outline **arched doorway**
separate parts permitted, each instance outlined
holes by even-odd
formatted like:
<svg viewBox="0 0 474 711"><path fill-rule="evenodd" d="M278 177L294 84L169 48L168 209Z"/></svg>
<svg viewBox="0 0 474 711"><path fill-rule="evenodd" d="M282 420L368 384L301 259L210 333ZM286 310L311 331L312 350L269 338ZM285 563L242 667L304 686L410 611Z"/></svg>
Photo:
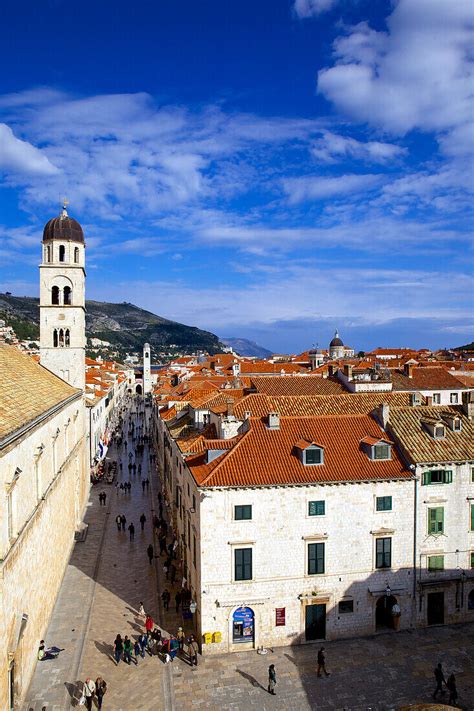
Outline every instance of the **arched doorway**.
<svg viewBox="0 0 474 711"><path fill-rule="evenodd" d="M142 386L141 384L137 384L136 387L136 394L141 395L142 395Z"/></svg>
<svg viewBox="0 0 474 711"><path fill-rule="evenodd" d="M392 611L392 607L397 603L397 599L392 595L383 595L378 598L376 605L376 630L391 629L395 629Z"/></svg>
<svg viewBox="0 0 474 711"><path fill-rule="evenodd" d="M248 607L239 607L234 611L232 619L232 644L247 643L253 643L255 638L255 616L253 610Z"/></svg>

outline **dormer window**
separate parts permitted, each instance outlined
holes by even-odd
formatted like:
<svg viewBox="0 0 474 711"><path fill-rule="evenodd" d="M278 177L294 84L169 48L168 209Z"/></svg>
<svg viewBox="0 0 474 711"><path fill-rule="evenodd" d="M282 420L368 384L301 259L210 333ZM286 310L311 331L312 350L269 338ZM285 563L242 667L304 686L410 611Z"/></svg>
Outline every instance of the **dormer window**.
<svg viewBox="0 0 474 711"><path fill-rule="evenodd" d="M432 438L437 440L445 438L446 432L445 424L441 421L426 420L422 420L422 423Z"/></svg>
<svg viewBox="0 0 474 711"><path fill-rule="evenodd" d="M441 439L445 437L445 429L444 425L439 424L434 427L434 435L433 435L435 439Z"/></svg>
<svg viewBox="0 0 474 711"><path fill-rule="evenodd" d="M391 460L391 456L392 444L389 440L381 439L372 436L368 436L361 440L361 445L368 455L370 459L376 461Z"/></svg>
<svg viewBox="0 0 474 711"><path fill-rule="evenodd" d="M375 460L386 460L391 459L391 449L390 445L384 443L380 443L372 446L372 458Z"/></svg>
<svg viewBox="0 0 474 711"><path fill-rule="evenodd" d="M324 462L324 449L315 442L311 442L306 440L301 440L295 445L300 459L305 466L318 465L322 465Z"/></svg>
<svg viewBox="0 0 474 711"><path fill-rule="evenodd" d="M462 430L462 421L460 417L456 416L451 416L453 417L448 417L447 419L449 426L452 431L457 432Z"/></svg>

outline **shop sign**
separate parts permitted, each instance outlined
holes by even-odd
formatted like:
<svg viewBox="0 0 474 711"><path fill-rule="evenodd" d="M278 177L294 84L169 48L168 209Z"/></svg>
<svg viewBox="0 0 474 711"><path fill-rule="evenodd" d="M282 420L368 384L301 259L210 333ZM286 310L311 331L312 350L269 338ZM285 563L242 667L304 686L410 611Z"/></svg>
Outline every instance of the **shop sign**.
<svg viewBox="0 0 474 711"><path fill-rule="evenodd" d="M277 608L275 609L276 617L276 623L275 621L276 626L285 626L286 623L285 618L286 608L282 607L284 608Z"/></svg>

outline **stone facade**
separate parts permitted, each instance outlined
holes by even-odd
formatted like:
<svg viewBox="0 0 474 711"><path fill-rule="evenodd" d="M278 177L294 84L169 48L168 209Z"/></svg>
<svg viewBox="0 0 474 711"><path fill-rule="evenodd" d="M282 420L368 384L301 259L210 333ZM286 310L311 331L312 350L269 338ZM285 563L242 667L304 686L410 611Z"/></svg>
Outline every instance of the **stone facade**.
<svg viewBox="0 0 474 711"><path fill-rule="evenodd" d="M90 486L86 466L86 443L83 400L79 392L71 390L72 396L29 428L2 448L0 442L0 483L2 498L0 525L1 570L0 679L0 706L5 709L10 708L13 694L15 703L19 703L28 686L36 661L39 641L45 633L73 543L75 530L80 522ZM54 645L54 640L46 641Z"/></svg>
<svg viewBox="0 0 474 711"><path fill-rule="evenodd" d="M45 239L43 243L43 258L40 268L40 360L44 366L74 387L85 389L85 247L84 243L69 240Z"/></svg>

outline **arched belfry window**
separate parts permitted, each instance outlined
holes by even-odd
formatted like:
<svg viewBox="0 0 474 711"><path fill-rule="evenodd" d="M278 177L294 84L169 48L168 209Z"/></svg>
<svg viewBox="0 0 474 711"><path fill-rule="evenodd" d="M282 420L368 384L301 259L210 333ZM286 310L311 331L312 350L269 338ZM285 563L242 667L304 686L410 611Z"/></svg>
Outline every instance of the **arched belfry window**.
<svg viewBox="0 0 474 711"><path fill-rule="evenodd" d="M53 334L53 347L58 347L58 333L57 329L54 329Z"/></svg>
<svg viewBox="0 0 474 711"><path fill-rule="evenodd" d="M77 247L75 247L74 252L74 263L78 264L79 262L79 248Z"/></svg>
<svg viewBox="0 0 474 711"><path fill-rule="evenodd" d="M70 346L70 333L69 329L66 329L65 332L65 346L68 347Z"/></svg>
<svg viewBox="0 0 474 711"><path fill-rule="evenodd" d="M51 246L49 245L48 244L45 248L45 261L47 262L51 262Z"/></svg>
<svg viewBox="0 0 474 711"><path fill-rule="evenodd" d="M64 347L64 333L63 329L60 329L59 332L59 347Z"/></svg>
<svg viewBox="0 0 474 711"><path fill-rule="evenodd" d="M72 292L71 287L67 286L64 287L63 296L63 301L64 305L71 305L72 303Z"/></svg>
<svg viewBox="0 0 474 711"><path fill-rule="evenodd" d="M52 289L52 304L55 305L59 305L59 291L60 291L58 286L53 286Z"/></svg>
<svg viewBox="0 0 474 711"><path fill-rule="evenodd" d="M65 260L65 247L64 245L60 245L59 248L59 260L60 262L64 262Z"/></svg>

